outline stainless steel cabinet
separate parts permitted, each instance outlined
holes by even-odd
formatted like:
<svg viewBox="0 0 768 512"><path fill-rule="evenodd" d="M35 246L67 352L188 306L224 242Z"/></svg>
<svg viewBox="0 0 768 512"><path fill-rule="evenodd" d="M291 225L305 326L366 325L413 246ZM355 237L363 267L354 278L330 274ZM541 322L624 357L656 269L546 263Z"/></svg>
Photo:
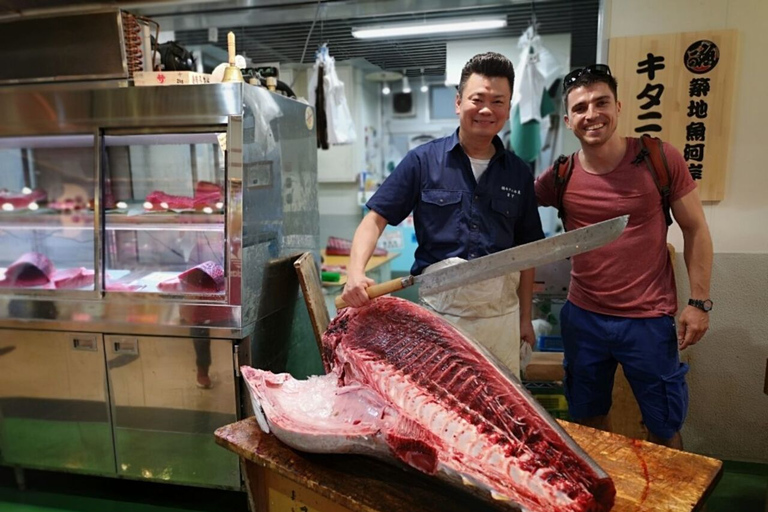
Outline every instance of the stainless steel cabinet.
<svg viewBox="0 0 768 512"><path fill-rule="evenodd" d="M130 477L209 486L239 487L239 464L236 455L215 445L212 434L217 427L237 421L236 383L233 368L233 343L229 340L198 338L166 338L143 336L121 336L107 335L105 341L118 475Z"/></svg>
<svg viewBox="0 0 768 512"><path fill-rule="evenodd" d="M0 464L49 469L62 469L88 473L107 474L115 472L115 465L102 335L92 333L70 333L0 329Z"/></svg>

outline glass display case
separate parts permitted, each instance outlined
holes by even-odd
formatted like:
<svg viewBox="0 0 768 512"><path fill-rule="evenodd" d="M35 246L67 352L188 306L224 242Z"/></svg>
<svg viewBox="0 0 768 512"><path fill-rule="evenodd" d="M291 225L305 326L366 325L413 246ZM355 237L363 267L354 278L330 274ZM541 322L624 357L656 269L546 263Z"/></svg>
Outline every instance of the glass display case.
<svg viewBox="0 0 768 512"><path fill-rule="evenodd" d="M93 202L95 187L94 156L96 145L94 135L60 135L43 137L0 138L0 277L0 288L3 292L65 289L94 290L95 247Z"/></svg>
<svg viewBox="0 0 768 512"><path fill-rule="evenodd" d="M105 155L105 195L104 206L105 292L164 294L181 294L184 300L194 297L200 300L220 302L226 300L225 263L225 154L218 140L224 133L182 133L147 135L108 135L104 137Z"/></svg>
<svg viewBox="0 0 768 512"><path fill-rule="evenodd" d="M179 87L88 88L62 87L20 87L0 89L0 109L10 114L0 129L0 304L26 303L12 312L0 306L0 321L7 325L22 321L55 321L59 328L75 327L100 332L127 329L135 333L178 335L201 329L215 336L242 338L253 332L257 320L277 309L262 285L271 279L275 261L306 251L317 251L319 244L313 116L310 107L246 84L208 84ZM54 304L41 313L40 301Z"/></svg>
<svg viewBox="0 0 768 512"><path fill-rule="evenodd" d="M296 305L303 303L292 261L307 250L319 255L316 146L313 108L243 83L148 87L109 87L102 84L75 83L0 87L0 240L0 463L229 488L240 487L237 457L213 445L213 429L236 420L242 412L238 374L240 363L283 371L289 347L295 347ZM36 371L19 371L32 364Z"/></svg>

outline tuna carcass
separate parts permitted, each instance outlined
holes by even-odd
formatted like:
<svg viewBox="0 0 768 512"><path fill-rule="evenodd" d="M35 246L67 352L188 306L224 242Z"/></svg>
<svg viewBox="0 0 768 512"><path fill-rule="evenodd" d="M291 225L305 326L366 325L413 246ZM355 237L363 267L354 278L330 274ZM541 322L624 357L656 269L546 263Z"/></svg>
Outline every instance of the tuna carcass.
<svg viewBox="0 0 768 512"><path fill-rule="evenodd" d="M613 482L493 357L446 321L415 304L392 297L381 297L360 309L346 308L332 321L323 337L323 359L328 374L299 382L290 376L244 367L241 371L248 385L259 425L296 450L319 453L362 453L397 460L511 509L540 512L609 511L616 497Z"/></svg>

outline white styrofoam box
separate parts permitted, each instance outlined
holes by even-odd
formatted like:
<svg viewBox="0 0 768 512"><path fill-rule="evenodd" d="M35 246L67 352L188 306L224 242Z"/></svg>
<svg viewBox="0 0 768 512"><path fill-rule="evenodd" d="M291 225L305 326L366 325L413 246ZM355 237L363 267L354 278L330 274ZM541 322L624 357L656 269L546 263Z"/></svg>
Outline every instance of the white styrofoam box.
<svg viewBox="0 0 768 512"><path fill-rule="evenodd" d="M139 86L155 86L172 85L195 84L204 84L211 83L211 74L200 73L189 71L154 71L150 72L134 72L134 85Z"/></svg>

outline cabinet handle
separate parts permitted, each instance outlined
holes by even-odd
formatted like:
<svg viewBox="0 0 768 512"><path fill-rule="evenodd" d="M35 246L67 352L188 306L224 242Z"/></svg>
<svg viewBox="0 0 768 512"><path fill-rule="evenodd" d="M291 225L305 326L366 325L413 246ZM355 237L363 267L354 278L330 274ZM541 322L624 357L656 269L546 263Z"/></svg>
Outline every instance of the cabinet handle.
<svg viewBox="0 0 768 512"><path fill-rule="evenodd" d="M72 341L72 346L74 350L89 351L98 351L96 335L74 335L70 337Z"/></svg>
<svg viewBox="0 0 768 512"><path fill-rule="evenodd" d="M113 339L113 344L115 354L129 354L138 355L138 340L135 338L120 338L118 339Z"/></svg>
<svg viewBox="0 0 768 512"><path fill-rule="evenodd" d="M233 361L235 372L235 377L239 378L241 376L240 372L239 353L240 344L235 344L233 348L234 348L233 353Z"/></svg>

